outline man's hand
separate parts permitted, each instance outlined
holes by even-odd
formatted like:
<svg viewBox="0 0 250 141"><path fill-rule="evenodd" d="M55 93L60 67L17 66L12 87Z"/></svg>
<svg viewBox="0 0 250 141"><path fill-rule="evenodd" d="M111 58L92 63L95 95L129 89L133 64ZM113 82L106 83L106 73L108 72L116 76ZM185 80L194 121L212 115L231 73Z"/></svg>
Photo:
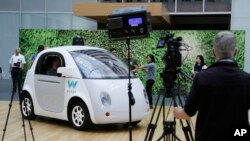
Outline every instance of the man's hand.
<svg viewBox="0 0 250 141"><path fill-rule="evenodd" d="M178 119L181 119L190 120L190 118L186 113L183 108L179 107L174 107L173 113L174 111L174 117Z"/></svg>
<svg viewBox="0 0 250 141"><path fill-rule="evenodd" d="M139 70L138 69L135 69L131 70L133 73L135 73Z"/></svg>

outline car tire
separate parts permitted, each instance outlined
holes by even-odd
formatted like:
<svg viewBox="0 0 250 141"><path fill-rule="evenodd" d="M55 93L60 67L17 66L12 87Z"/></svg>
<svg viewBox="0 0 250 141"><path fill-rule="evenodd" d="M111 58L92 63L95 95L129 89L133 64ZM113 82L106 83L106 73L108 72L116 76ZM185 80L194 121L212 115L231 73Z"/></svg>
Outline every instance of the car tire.
<svg viewBox="0 0 250 141"><path fill-rule="evenodd" d="M138 120L140 121L136 121L132 122L132 126L136 126L142 121Z"/></svg>
<svg viewBox="0 0 250 141"><path fill-rule="evenodd" d="M71 124L75 129L80 130L87 130L91 127L92 123L92 121L91 121L88 109L84 103L79 101L77 101L77 102L73 104L70 108L69 115L69 119Z"/></svg>
<svg viewBox="0 0 250 141"><path fill-rule="evenodd" d="M35 113L34 115L34 110L32 98L31 99L30 95L26 94L25 93L21 99L21 110L23 117L27 119L34 120L36 117Z"/></svg>
<svg viewBox="0 0 250 141"><path fill-rule="evenodd" d="M133 127L137 126L141 121L141 120L137 121L132 121L131 124ZM124 124L124 127L128 127L129 126L129 122L128 122Z"/></svg>

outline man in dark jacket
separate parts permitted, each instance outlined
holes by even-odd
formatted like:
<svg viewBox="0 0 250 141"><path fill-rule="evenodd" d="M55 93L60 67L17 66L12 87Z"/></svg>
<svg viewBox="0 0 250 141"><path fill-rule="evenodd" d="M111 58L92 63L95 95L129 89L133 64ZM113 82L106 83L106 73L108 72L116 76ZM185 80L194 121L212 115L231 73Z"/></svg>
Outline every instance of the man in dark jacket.
<svg viewBox="0 0 250 141"><path fill-rule="evenodd" d="M192 87L184 108L176 107L174 109L174 116L179 119L189 119L193 116L198 112L196 123L195 140L198 141L211 141L215 140L222 141L228 141L232 137L232 133L230 133L230 129L235 126L245 125L249 125L248 120L248 111L250 108L250 74L247 73L240 70L237 64L234 59L234 57L237 51L236 44L236 39L233 33L228 31L224 31L217 34L214 40L214 46L212 50L216 60L216 62L212 65L205 71L198 74L194 79Z"/></svg>

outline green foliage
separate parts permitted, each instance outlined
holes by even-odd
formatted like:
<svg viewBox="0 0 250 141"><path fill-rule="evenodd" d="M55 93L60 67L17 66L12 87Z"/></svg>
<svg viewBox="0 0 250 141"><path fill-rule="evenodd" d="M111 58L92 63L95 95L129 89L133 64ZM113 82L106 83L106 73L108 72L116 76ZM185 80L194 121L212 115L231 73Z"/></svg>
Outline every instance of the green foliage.
<svg viewBox="0 0 250 141"><path fill-rule="evenodd" d="M115 48L117 49L119 58L124 58L124 51L127 47L125 41L109 41L106 30L42 30L20 29L20 45L22 52L25 56L29 65L30 63L32 54L36 53L37 48L40 44L51 47L55 47L65 45L71 45L73 37L77 35L80 35L84 37L85 43L86 45L93 46L101 47L106 49ZM175 33L175 37L181 36L184 42L193 48L193 50L188 52L182 52L182 55L185 60L182 66L182 71L186 73L191 76L191 71L193 66L195 62L196 56L200 54L204 56L206 64L209 66L214 62L214 58L211 51L213 44L213 37L220 31L196 31L182 30L180 31L176 30L171 32ZM147 54L152 54L155 56L157 69L156 72L156 82L154 86L154 92L156 93L162 86L162 82L160 76L160 72L163 70L164 66L162 62L162 56L164 55L166 48L162 49L156 49L156 45L160 37L163 37L167 31L163 30L157 30L150 33L150 37L145 39L131 40L131 47L133 54L133 58L137 59L138 63L142 65L146 63L146 58ZM233 31L237 37L237 41L238 53L236 59L239 64L240 68L243 69L244 61L244 55L245 33L244 31ZM191 81L184 77L180 77L180 85L184 91L188 91L191 85ZM138 72L137 75L144 83L145 81L145 72Z"/></svg>

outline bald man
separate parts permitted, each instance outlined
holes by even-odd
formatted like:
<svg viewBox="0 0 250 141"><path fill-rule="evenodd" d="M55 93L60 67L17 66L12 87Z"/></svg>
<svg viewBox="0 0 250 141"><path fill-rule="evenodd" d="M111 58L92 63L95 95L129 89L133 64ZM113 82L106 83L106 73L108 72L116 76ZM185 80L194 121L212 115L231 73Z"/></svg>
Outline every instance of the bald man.
<svg viewBox="0 0 250 141"><path fill-rule="evenodd" d="M236 39L233 33L228 31L224 31L218 33L215 38L212 51L214 56L215 56L216 62L209 67L206 71L200 73L195 76L191 90L186 102L184 109L179 107L174 108L174 116L179 119L189 119L197 113L196 127L195 132L195 141L211 141L215 140L222 141L228 141L234 135L230 133L230 129L235 126L245 125L249 125L248 120L248 111L250 108L250 74L242 71L238 66L234 59L237 51L236 44Z"/></svg>
<svg viewBox="0 0 250 141"><path fill-rule="evenodd" d="M22 75L22 71L24 67L24 66L26 63L24 56L21 54L20 53L20 48L16 48L15 50L15 54L13 55L12 56L9 62L10 66L9 67L9 72L11 73L13 85L13 89L12 92L16 93L17 85L18 87L18 92L22 91L21 90L21 83Z"/></svg>

